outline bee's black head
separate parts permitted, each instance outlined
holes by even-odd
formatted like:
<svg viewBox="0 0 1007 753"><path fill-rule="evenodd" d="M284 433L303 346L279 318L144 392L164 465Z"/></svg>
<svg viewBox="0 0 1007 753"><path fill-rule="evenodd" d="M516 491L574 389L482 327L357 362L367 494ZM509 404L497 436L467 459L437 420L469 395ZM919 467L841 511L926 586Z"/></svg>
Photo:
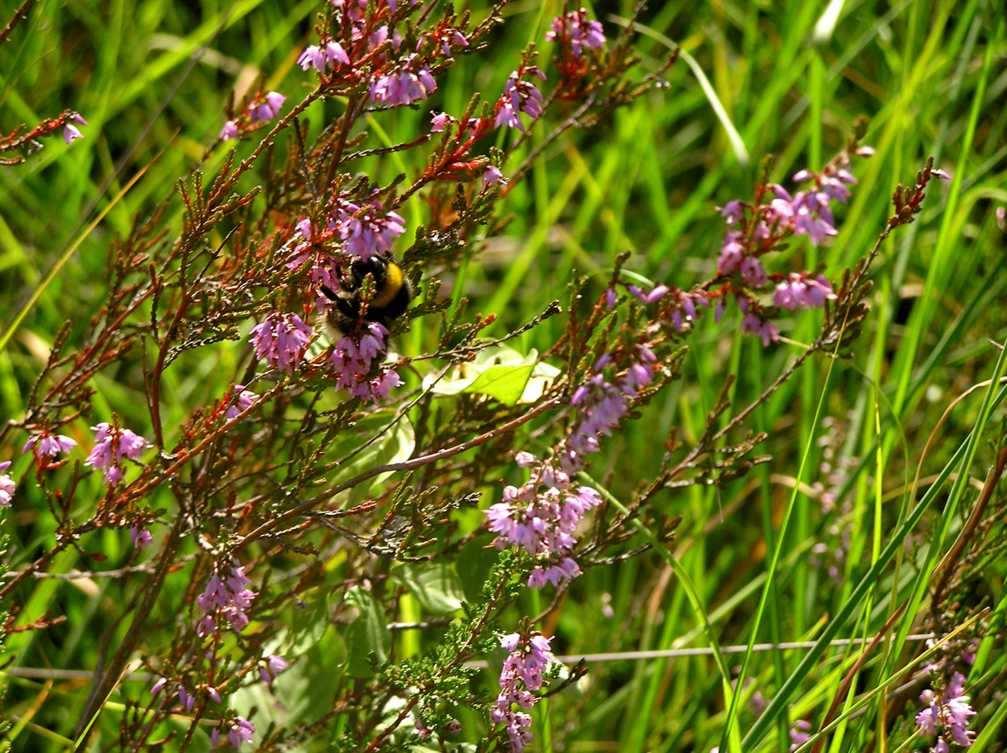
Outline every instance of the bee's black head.
<svg viewBox="0 0 1007 753"><path fill-rule="evenodd" d="M322 293L334 302L340 314L347 319L354 321L366 320L386 324L404 313L411 299L411 289L401 267L389 258L373 257L366 260L356 259L341 277L340 288L337 292L323 286ZM368 275L372 279L373 295L368 302L365 311L359 294Z"/></svg>

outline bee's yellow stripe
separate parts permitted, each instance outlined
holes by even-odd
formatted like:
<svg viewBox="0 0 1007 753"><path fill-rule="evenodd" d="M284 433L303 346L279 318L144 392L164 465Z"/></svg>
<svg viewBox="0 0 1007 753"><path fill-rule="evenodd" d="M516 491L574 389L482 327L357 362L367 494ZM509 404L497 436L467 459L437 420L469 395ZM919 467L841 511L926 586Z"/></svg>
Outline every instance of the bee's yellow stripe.
<svg viewBox="0 0 1007 753"><path fill-rule="evenodd" d="M388 262L386 269L386 279L383 287L371 302L371 306L379 308L386 306L393 300L405 283L403 271L395 262Z"/></svg>

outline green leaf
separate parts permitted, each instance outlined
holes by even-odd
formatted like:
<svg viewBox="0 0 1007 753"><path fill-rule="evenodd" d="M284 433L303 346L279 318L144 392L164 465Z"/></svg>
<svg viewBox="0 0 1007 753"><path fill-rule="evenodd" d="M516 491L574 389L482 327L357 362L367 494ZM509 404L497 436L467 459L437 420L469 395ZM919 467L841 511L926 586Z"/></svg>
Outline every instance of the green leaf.
<svg viewBox="0 0 1007 753"><path fill-rule="evenodd" d="M394 574L415 596L427 613L437 615L446 615L454 613L461 608L465 594L457 572L453 564L431 564L418 566L403 566L395 569Z"/></svg>
<svg viewBox="0 0 1007 753"><path fill-rule="evenodd" d="M474 603L479 600L486 579L499 556L499 552L491 546L492 536L480 536L471 540L460 550L456 565L456 569L459 576L465 597L470 602Z"/></svg>
<svg viewBox="0 0 1007 753"><path fill-rule="evenodd" d="M354 429L333 442L326 450L332 458L349 457L350 462L342 466L335 480L346 480L366 469L403 461L411 457L415 449L415 437L414 428L406 415L397 416L392 411L384 410L363 418L355 424ZM377 475L370 484L360 484L349 493L349 501L354 503L372 496L379 490L389 473Z"/></svg>
<svg viewBox="0 0 1007 753"><path fill-rule="evenodd" d="M358 610L358 617L350 624L346 638L348 657L348 673L354 677L365 678L373 676L377 668L386 662L390 646L390 634L382 612L370 592L358 586L350 589L347 595L348 602Z"/></svg>
<svg viewBox="0 0 1007 753"><path fill-rule="evenodd" d="M424 388L437 395L482 394L493 398L506 405L535 402L559 374L559 369L538 360L538 353L533 348L526 356L513 349L503 346L495 346L480 352L472 362L461 364L439 380L429 375L424 381Z"/></svg>
<svg viewBox="0 0 1007 753"><path fill-rule="evenodd" d="M297 626L305 629L293 632L288 628L283 629L264 646L263 655L279 654L291 662L290 667L275 678L272 688L258 681L241 687L229 696L227 703L238 715L249 717L254 709L257 727L264 731L271 722L280 727L286 727L319 717L330 708L332 698L337 696L345 677L348 657L346 645L341 635L330 625L326 624L327 613L316 615L299 615L307 624ZM295 753L307 750L302 745L291 749Z"/></svg>

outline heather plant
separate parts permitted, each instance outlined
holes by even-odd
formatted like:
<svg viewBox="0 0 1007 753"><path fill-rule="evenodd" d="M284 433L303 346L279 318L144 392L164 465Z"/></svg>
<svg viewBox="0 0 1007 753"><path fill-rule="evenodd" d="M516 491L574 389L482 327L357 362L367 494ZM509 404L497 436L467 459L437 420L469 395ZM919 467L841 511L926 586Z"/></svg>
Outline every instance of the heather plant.
<svg viewBox="0 0 1007 753"><path fill-rule="evenodd" d="M99 608L109 616L91 666L14 667L8 677L49 683L33 702L24 686L7 686L13 742L31 735L74 750L559 750L576 738L576 714L627 695L656 715L659 673L598 684L589 656L563 653L588 610L600 582L648 567L675 598L662 608L626 598L624 614L644 609L664 651L700 645L709 657L694 700L682 691L661 696L671 710L650 736L665 750L843 750L847 738L938 751L994 745L1004 713L976 698L1002 693L1002 590L990 578L1002 569L1003 503L997 491L1007 460L996 432L1007 352L1000 344L975 392L983 401L932 479L918 477L955 401L894 479L884 473L898 434L881 428L915 399L919 380L898 384L887 406L875 391L847 436L827 437L843 456L813 487L809 468L833 374L871 338L875 306L892 283L894 243L911 252L934 194L960 191L961 177L922 154L891 193L878 190L876 161L889 139L850 115L831 158L818 146L808 165L784 173L767 153L742 194L704 202L717 229L684 270L653 263L648 249L611 241L579 269L541 263L547 301L507 310L524 293L507 274L488 304L480 299L477 268L520 217L522 194L549 197L549 162L581 138L600 143L640 103L679 95L667 82L691 54L647 46L650 15L641 5L604 23L590 9L556 4L521 46L500 45L518 10L507 1L463 12L438 1L334 0L311 4L301 38L275 73L265 70L214 109L215 121L170 190L117 219L94 304L55 330L22 395L23 407L0 428L0 506L11 531L28 492L45 524L7 544L0 590L14 660L47 652L25 645L36 637L74 648L85 628L33 592L33 583L114 583ZM755 483L764 496L763 573L728 598L699 589L703 573L682 560L741 505L703 516L703 503ZM95 117L67 109L0 136L6 172L29 169L63 141L65 160L95 135ZM805 650L799 661L758 667L756 645L782 646L792 636ZM68 712L33 722L55 679L70 679ZM793 494L773 508L767 486L781 450L796 465L785 478ZM619 749L648 750L646 728L627 711ZM789 568L798 568L793 621L781 621L779 590ZM0 40L29 33L34 2L17 7ZM667 407L699 390L702 406L669 424ZM799 390L807 416L767 422ZM492 66L495 84L463 80L474 60ZM810 501L818 501L834 535L810 530ZM822 577L840 581L812 608L807 595ZM874 238L853 255L839 242L863 231ZM901 484L898 510L882 506L885 484ZM969 485L969 468L992 459L985 481ZM646 457L624 451L629 437L645 438ZM871 541L849 530L873 514ZM0 340L6 347L28 311L23 308ZM753 390L745 373L759 368L769 375ZM874 702L875 728L857 721ZM886 340L867 347L882 359Z"/></svg>

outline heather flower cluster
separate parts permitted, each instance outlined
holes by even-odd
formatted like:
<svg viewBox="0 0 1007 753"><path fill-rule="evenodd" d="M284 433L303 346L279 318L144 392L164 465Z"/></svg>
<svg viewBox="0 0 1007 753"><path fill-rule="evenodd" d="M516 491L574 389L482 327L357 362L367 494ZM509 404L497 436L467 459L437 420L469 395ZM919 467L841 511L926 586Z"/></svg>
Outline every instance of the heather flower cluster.
<svg viewBox="0 0 1007 753"><path fill-rule="evenodd" d="M588 18L586 9L581 8L557 17L553 20L550 31L546 33L546 38L551 41L557 41L564 45L568 45L574 57L580 57L586 49L598 49L604 46L606 40L602 26L599 22Z"/></svg>
<svg viewBox="0 0 1007 753"><path fill-rule="evenodd" d="M239 632L249 623L247 612L257 594L248 587L250 582L241 566L232 566L227 576L221 577L215 573L208 579L203 591L197 598L196 603L204 614L197 624L196 631L199 636L204 637L219 630L218 620L224 619L234 631Z"/></svg>
<svg viewBox="0 0 1007 753"><path fill-rule="evenodd" d="M647 345L638 345L623 372L609 377L606 372L611 370L614 358L609 354L603 355L594 365L590 379L575 390L571 398L571 404L579 412L580 418L559 454L563 468L572 473L583 468L587 455L600 451L602 438L611 434L629 410L631 400L653 381L657 360L653 351Z"/></svg>
<svg viewBox="0 0 1007 753"><path fill-rule="evenodd" d="M115 485L122 479L124 459L138 460L145 449L151 446L144 438L128 429L102 422L92 428L95 433L95 445L86 459L85 464L103 472L106 482L110 485Z"/></svg>
<svg viewBox="0 0 1007 753"><path fill-rule="evenodd" d="M284 314L274 313L251 329L252 343L258 358L267 362L274 368L289 372L297 368L302 360L312 336L312 330L298 315L290 313Z"/></svg>
<svg viewBox="0 0 1007 753"><path fill-rule="evenodd" d="M304 218L295 223L296 231L292 239L293 244L289 260L286 264L288 269L295 271L308 266L308 276L314 295L315 311L324 312L332 305L332 301L324 294L324 290L336 291L340 288L339 273L341 266L341 255L330 247L330 243L338 236L338 229L335 222L330 222L328 227L316 233L310 219Z"/></svg>
<svg viewBox="0 0 1007 753"><path fill-rule="evenodd" d="M375 364L380 362L386 353L388 332L384 326L376 322L369 322L359 337L345 335L336 342L329 358L329 364L336 379L337 385L355 397L376 400L386 397L390 391L401 384L400 376L392 368L379 368L375 374Z"/></svg>
<svg viewBox="0 0 1007 753"><path fill-rule="evenodd" d="M532 719L528 712L539 701L536 692L543 686L546 671L556 662L550 647L550 639L538 633L523 637L515 632L501 637L500 644L508 653L500 674L500 691L491 713L493 723L504 724L514 753L520 753L532 740Z"/></svg>
<svg viewBox="0 0 1007 753"><path fill-rule="evenodd" d="M310 45L304 49L298 58L297 62L301 69L306 71L313 68L319 74L341 65L350 65L350 60L344 48L337 42L330 40L321 45Z"/></svg>
<svg viewBox="0 0 1007 753"><path fill-rule="evenodd" d="M516 458L519 465L531 469L531 478L520 487L506 486L502 501L491 506L486 512L489 530L497 534L497 547L519 546L535 558L536 563L528 579L528 586L539 588L549 583L558 586L578 576L581 571L572 554L577 542L577 529L587 512L601 504L601 498L593 488L572 484L571 477L584 467L588 456L600 450L602 439L612 433L629 411L632 401L654 378L656 357L649 347L640 345L622 372L609 377L614 358L606 353L595 363L590 379L574 391L570 401L579 419L552 459L540 460L530 453L521 451Z"/></svg>
<svg viewBox="0 0 1007 753"><path fill-rule="evenodd" d="M856 181L850 170L850 154L844 151L820 172L801 170L792 177L793 182L807 185L803 190L792 193L779 184L771 184L757 193L756 202L749 204L736 199L728 202L719 209L728 227L717 262L717 276L725 285L710 295L719 295L718 317L723 310L724 296L733 295L743 314L742 330L758 337L766 347L779 339L779 329L770 320L773 315L772 307L789 310L821 307L835 295L831 284L824 276L802 272L794 272L781 275L767 273L762 258L779 248L781 243L794 236L805 236L816 246L838 233L832 207L833 202L844 203L850 198L850 188ZM863 146L854 152L859 156L869 156L873 151ZM770 285L774 287L771 301L767 303L764 299Z"/></svg>
<svg viewBox="0 0 1007 753"><path fill-rule="evenodd" d="M792 195L781 186L772 184L759 191L755 203L749 204L736 199L728 202L719 210L728 227L716 264L716 278L709 284L685 291L659 284L647 290L628 284L629 293L646 305L658 304L655 318L668 322L676 332L685 332L693 326L703 309L716 302L715 317L719 321L724 312L726 300L732 296L742 314L742 330L759 338L765 347L779 340L780 332L772 318L781 311L820 308L836 297L832 285L824 276L807 272L769 273L762 262L765 256L780 249L782 243L793 236L806 235L816 245L837 233L830 201L845 202L849 197L849 186L856 182L849 170L850 156L844 151L818 174L804 169L794 175L795 182L811 183L810 187ZM613 289L609 294L609 306L615 306L616 296ZM856 153L864 157L871 153L869 148L860 148Z"/></svg>
<svg viewBox="0 0 1007 753"><path fill-rule="evenodd" d="M968 728L971 719L976 713L971 706L969 697L964 690L965 678L962 673L956 671L942 690L926 689L919 698L925 707L917 713L915 720L917 727L922 734L932 737L938 736L931 753L948 753L952 744L963 747L968 747L972 744L973 734Z"/></svg>
<svg viewBox="0 0 1007 753"><path fill-rule="evenodd" d="M215 727L211 733L211 744L214 748L227 746L238 748L244 743L252 741L255 733L255 727L252 722L242 717L238 717L226 727Z"/></svg>
<svg viewBox="0 0 1007 753"><path fill-rule="evenodd" d="M822 276L814 276L803 273L792 273L777 285L773 300L775 305L781 308L788 309L814 308L823 306L825 302L834 296L832 287L828 280Z"/></svg>
<svg viewBox="0 0 1007 753"><path fill-rule="evenodd" d="M502 93L495 106L495 127L507 126L521 130L525 130L519 116L522 112L535 120L541 116L544 105L543 97L537 86L526 78L530 76L545 80L546 76L540 69L534 66L523 66L522 68L511 73L506 82Z"/></svg>
<svg viewBox="0 0 1007 753"><path fill-rule="evenodd" d="M88 124L83 116L76 112L73 112L63 127L62 135L63 139L66 144L71 144L78 139L83 138L83 134L77 126L83 126Z"/></svg>
<svg viewBox="0 0 1007 753"><path fill-rule="evenodd" d="M273 119L278 115L286 99L284 95L275 91L271 91L264 95L262 99L249 105L249 113L250 119L254 122L265 122Z"/></svg>
<svg viewBox="0 0 1007 753"><path fill-rule="evenodd" d="M416 63L416 56L409 56L396 68L377 77L370 87L370 99L378 105L389 107L409 104L426 98L437 90L437 84L429 69Z"/></svg>
<svg viewBox="0 0 1007 753"><path fill-rule="evenodd" d="M77 444L75 440L65 435L53 434L46 431L31 434L21 449L22 453L32 452L37 464L41 466L56 460L63 454L68 452Z"/></svg>
<svg viewBox="0 0 1007 753"><path fill-rule="evenodd" d="M254 401L259 397L256 393L246 389L244 385L239 384L234 386L230 402L225 412L226 419L233 420L253 405Z"/></svg>
<svg viewBox="0 0 1007 753"><path fill-rule="evenodd" d="M286 100L284 95L275 91L270 91L265 94L253 99L246 109L244 113L225 122L218 134L219 139L225 141L237 138L241 135L245 127L270 121L277 116Z"/></svg>
<svg viewBox="0 0 1007 753"><path fill-rule="evenodd" d="M384 209L376 202L366 202L360 205L347 201L342 201L338 204L335 221L336 227L348 253L360 259L365 260L390 252L393 241L405 232L405 221L398 213Z"/></svg>
<svg viewBox="0 0 1007 753"><path fill-rule="evenodd" d="M570 556L577 542L576 529L587 512L602 503L598 493L589 487L573 485L568 474L547 463L541 463L528 453L520 453L518 463L535 466L532 479L520 487L508 486L504 489L503 500L487 509L488 528L498 535L495 544L499 547L512 545L521 547L535 558L537 563L528 579L528 586L539 588L548 583L558 585L579 575L581 571L576 561Z"/></svg>

